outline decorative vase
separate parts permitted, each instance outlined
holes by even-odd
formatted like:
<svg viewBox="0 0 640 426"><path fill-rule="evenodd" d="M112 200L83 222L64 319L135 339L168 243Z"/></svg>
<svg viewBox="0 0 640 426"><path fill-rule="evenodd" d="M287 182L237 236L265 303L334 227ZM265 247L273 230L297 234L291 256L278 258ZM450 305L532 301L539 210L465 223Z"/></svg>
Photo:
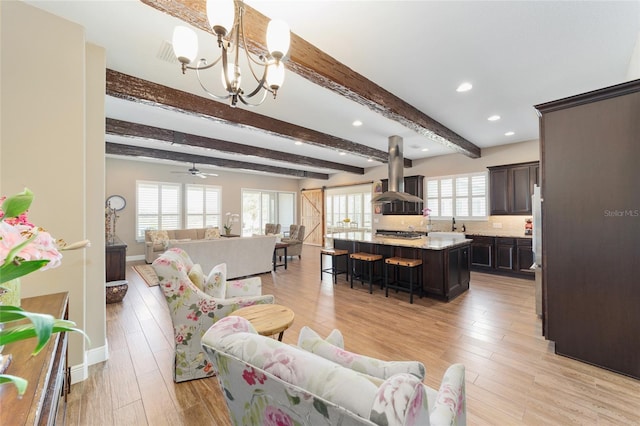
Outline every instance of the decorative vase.
<svg viewBox="0 0 640 426"><path fill-rule="evenodd" d="M227 236L231 234L231 229L229 228L225 228L225 235L227 235Z"/></svg>
<svg viewBox="0 0 640 426"><path fill-rule="evenodd" d="M16 278L2 284L5 289L0 290L0 304L5 305L20 306L21 297L20 292L20 278Z"/></svg>

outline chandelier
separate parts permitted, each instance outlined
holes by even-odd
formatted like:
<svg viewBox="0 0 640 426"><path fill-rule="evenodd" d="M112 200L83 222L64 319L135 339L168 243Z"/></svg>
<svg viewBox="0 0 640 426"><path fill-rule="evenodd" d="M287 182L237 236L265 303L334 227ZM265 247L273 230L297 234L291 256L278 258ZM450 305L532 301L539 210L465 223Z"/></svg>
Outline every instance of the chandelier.
<svg viewBox="0 0 640 426"><path fill-rule="evenodd" d="M173 35L173 46L175 55L181 63L183 75L188 70L195 70L200 85L204 91L215 99L224 100L230 99L231 106L235 107L238 100L248 106L257 106L263 103L268 92L273 94L274 100L284 80L284 66L282 61L288 51L290 42L290 30L285 22L278 20L269 21L266 38L268 53L256 57L249 52L245 39L243 18L244 10L244 0L207 0L206 9L209 24L217 37L217 43L222 52L217 59L210 63L203 57L195 66L189 66L195 59L198 52L198 40L195 31L183 26L175 27ZM219 95L208 89L201 77L200 72L215 66L221 62L221 81L226 94ZM253 90L247 94L241 86L242 76L239 62L241 58L240 48L242 44L249 70L257 84ZM261 97L256 97L257 102L248 101L261 93Z"/></svg>

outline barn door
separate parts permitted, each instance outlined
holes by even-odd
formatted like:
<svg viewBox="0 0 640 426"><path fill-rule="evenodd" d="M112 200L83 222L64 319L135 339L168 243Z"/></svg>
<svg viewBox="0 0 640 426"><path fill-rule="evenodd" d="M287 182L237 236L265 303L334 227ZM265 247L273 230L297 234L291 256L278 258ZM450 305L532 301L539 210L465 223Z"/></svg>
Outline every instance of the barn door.
<svg viewBox="0 0 640 426"><path fill-rule="evenodd" d="M306 235L304 243L312 245L323 246L324 224L323 218L324 212L324 193L322 189L316 189L312 190L303 190L301 193L301 224L305 226Z"/></svg>

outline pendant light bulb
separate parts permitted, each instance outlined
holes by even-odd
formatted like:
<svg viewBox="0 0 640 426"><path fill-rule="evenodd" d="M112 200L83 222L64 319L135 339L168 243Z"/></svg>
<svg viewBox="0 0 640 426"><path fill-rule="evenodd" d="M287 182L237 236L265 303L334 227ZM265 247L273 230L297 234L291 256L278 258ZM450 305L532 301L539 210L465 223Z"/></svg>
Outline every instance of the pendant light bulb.
<svg viewBox="0 0 640 426"><path fill-rule="evenodd" d="M207 18L210 25L216 35L223 37L230 33L234 23L235 17L235 5L234 0L207 0L206 7Z"/></svg>
<svg viewBox="0 0 640 426"><path fill-rule="evenodd" d="M190 28L183 26L176 26L173 32L172 43L175 56L182 64L189 64L195 59L198 49L198 41L197 34Z"/></svg>
<svg viewBox="0 0 640 426"><path fill-rule="evenodd" d="M271 56L279 62L287 53L290 46L290 30L288 25L283 20L271 20L268 25L267 30L267 47Z"/></svg>

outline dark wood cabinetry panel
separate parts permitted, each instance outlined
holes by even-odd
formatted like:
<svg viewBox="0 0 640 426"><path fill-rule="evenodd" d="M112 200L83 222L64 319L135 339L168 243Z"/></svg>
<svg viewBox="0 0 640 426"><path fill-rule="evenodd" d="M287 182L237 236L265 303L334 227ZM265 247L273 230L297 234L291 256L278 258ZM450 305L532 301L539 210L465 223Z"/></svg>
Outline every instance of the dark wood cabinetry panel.
<svg viewBox="0 0 640 426"><path fill-rule="evenodd" d="M533 265L534 256L532 248L532 239L517 239L516 246L516 267L518 272L526 274L534 275L534 270L529 269Z"/></svg>
<svg viewBox="0 0 640 426"><path fill-rule="evenodd" d="M540 113L542 177L543 256L542 260L543 282L543 324L546 337L555 342L556 353L640 379L640 313L639 304L640 248L640 192L637 184L640 180L640 143L640 79L615 86L536 106Z"/></svg>
<svg viewBox="0 0 640 426"><path fill-rule="evenodd" d="M491 215L531 215L531 197L533 193L533 185L538 183L539 162L530 162L517 164L492 167L489 167L490 189L490 211Z"/></svg>
<svg viewBox="0 0 640 426"><path fill-rule="evenodd" d="M467 235L466 237L473 240L470 248L471 268L476 271L504 274L530 278L534 278L534 271L529 269L533 262L532 240L529 238L520 238Z"/></svg>
<svg viewBox="0 0 640 426"><path fill-rule="evenodd" d="M477 236L473 236L473 241L471 245L471 266L479 268L487 268L492 269L494 266L494 237Z"/></svg>
<svg viewBox="0 0 640 426"><path fill-rule="evenodd" d="M107 241L106 245L105 254L106 282L125 280L126 258L126 253L127 245L116 237L111 241Z"/></svg>
<svg viewBox="0 0 640 426"><path fill-rule="evenodd" d="M422 215L423 203L395 202L383 204L382 214L387 215ZM424 176L419 175L404 177L404 192L424 198ZM382 191L384 192L388 190L388 179L382 179Z"/></svg>
<svg viewBox="0 0 640 426"><path fill-rule="evenodd" d="M514 271L515 240L512 238L496 238L496 268L510 271Z"/></svg>

